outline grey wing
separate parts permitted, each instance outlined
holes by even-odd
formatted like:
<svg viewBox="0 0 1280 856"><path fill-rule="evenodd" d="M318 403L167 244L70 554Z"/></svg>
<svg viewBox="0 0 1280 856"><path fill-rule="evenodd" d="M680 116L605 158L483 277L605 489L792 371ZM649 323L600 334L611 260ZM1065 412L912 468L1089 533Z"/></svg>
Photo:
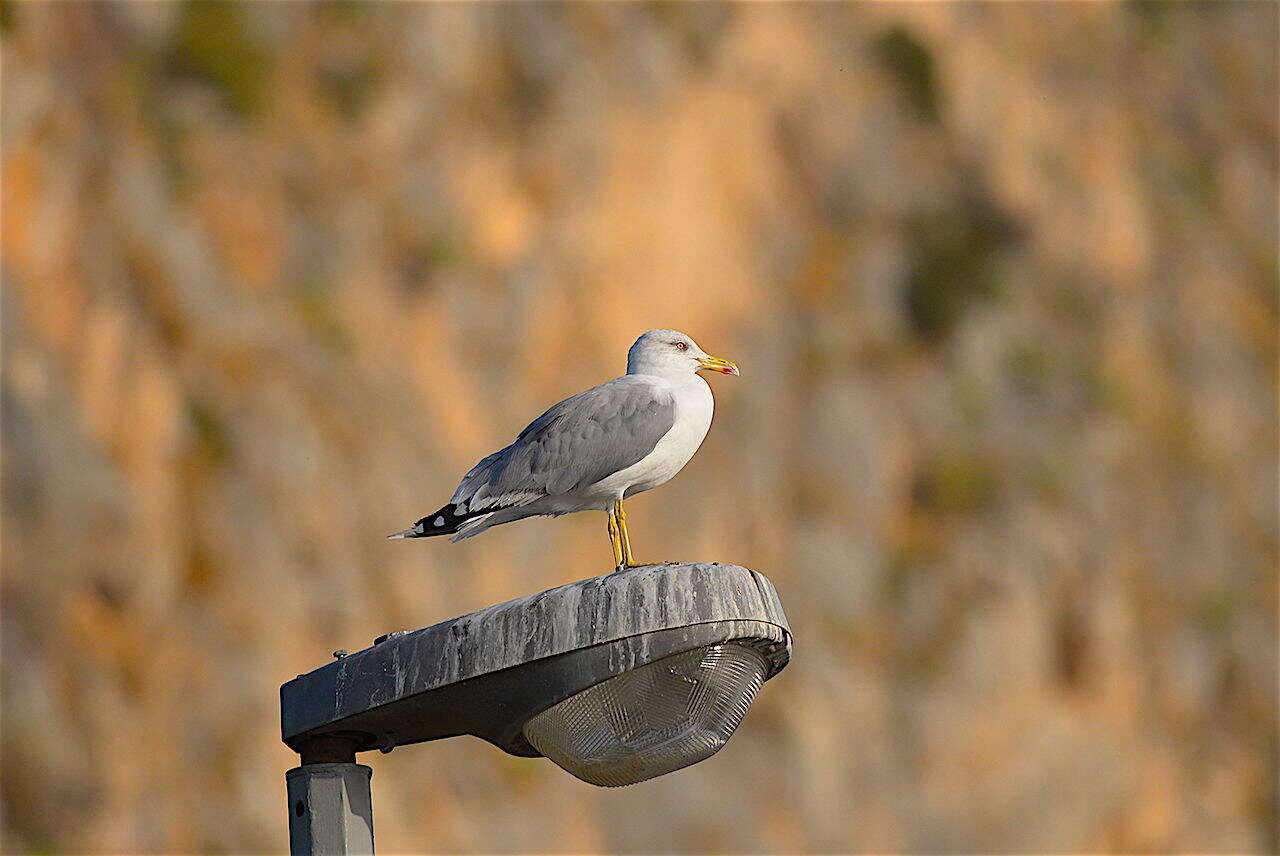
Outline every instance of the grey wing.
<svg viewBox="0 0 1280 856"><path fill-rule="evenodd" d="M645 458L674 425L675 411L673 397L648 381L627 375L583 392L554 405L524 429L511 445L485 458L465 475L451 501L469 515L514 505L522 505L542 497L562 494L590 485Z"/></svg>

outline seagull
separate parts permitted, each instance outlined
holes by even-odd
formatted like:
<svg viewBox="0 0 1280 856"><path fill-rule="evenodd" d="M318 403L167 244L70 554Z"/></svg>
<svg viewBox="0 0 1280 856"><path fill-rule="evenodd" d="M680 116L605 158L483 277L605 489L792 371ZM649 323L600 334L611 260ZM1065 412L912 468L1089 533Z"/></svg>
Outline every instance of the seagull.
<svg viewBox="0 0 1280 856"><path fill-rule="evenodd" d="M528 425L511 444L479 461L462 479L449 502L408 529L387 536L394 539L452 535L452 542L472 537L492 527L532 516L554 516L588 510L605 510L615 569L636 567L627 528L624 499L666 483L680 471L701 445L711 425L714 403L710 387L698 372L709 371L736 376L740 373L735 362L706 354L686 333L661 328L643 333L628 350L627 373L557 403Z"/></svg>

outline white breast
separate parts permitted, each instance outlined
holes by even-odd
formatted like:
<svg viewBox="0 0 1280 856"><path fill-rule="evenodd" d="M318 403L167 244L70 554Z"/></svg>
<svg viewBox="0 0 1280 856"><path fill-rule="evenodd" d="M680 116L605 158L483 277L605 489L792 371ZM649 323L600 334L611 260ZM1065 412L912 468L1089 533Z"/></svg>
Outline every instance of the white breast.
<svg viewBox="0 0 1280 856"><path fill-rule="evenodd" d="M705 438L712 420L714 401L709 385L700 377L694 375L690 381L672 387L675 409L674 425L647 456L635 464L607 477L592 487L590 492L605 494L613 498L630 496L660 485L674 477L692 457Z"/></svg>

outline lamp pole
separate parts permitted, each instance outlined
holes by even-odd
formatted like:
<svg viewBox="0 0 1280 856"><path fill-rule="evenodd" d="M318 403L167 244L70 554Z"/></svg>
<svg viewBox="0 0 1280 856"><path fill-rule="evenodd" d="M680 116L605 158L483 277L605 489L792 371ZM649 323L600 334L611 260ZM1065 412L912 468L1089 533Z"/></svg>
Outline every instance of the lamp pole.
<svg viewBox="0 0 1280 856"><path fill-rule="evenodd" d="M355 856L374 853L374 845L370 766L354 763L357 740L338 736L320 736L299 746L301 765L286 772L290 845L290 856Z"/></svg>

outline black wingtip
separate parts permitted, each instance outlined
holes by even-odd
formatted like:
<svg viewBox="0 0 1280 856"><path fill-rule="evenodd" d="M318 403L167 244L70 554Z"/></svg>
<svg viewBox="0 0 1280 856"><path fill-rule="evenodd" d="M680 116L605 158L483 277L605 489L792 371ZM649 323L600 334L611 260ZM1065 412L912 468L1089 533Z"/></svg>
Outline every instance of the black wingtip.
<svg viewBox="0 0 1280 856"><path fill-rule="evenodd" d="M461 525L468 517L456 515L456 506L451 503L446 505L433 514L423 518L416 522L413 527L387 536L389 539L418 538L452 534L456 533Z"/></svg>

